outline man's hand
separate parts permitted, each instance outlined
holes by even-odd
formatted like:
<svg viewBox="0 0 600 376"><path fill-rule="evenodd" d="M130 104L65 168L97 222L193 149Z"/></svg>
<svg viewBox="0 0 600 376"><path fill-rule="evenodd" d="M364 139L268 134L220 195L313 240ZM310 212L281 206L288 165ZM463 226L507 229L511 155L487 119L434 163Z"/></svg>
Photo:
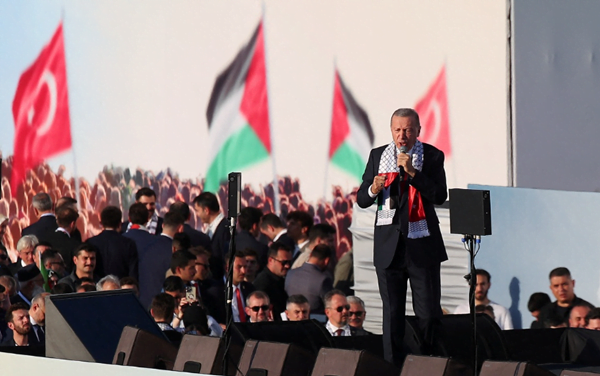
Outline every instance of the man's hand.
<svg viewBox="0 0 600 376"><path fill-rule="evenodd" d="M403 168L405 172L406 173L412 177L414 177L414 176L416 172L412 164L412 158L410 154L403 153L399 153L398 155L397 162L397 166Z"/></svg>
<svg viewBox="0 0 600 376"><path fill-rule="evenodd" d="M376 195L380 193L383 190L386 177L385 175L376 175L374 179L371 189L372 193Z"/></svg>

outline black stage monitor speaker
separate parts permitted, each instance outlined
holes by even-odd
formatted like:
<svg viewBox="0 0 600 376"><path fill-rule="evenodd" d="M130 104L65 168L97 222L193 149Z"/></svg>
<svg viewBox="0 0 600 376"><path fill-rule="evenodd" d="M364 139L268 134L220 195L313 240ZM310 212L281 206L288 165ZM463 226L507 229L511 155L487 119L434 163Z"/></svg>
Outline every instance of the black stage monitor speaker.
<svg viewBox="0 0 600 376"><path fill-rule="evenodd" d="M332 337L333 347L338 349L355 350L365 350L374 355L384 358L383 347L383 341L381 335L366 335L362 336L348 336Z"/></svg>
<svg viewBox="0 0 600 376"><path fill-rule="evenodd" d="M231 172L228 176L228 218L237 218L241 210L241 172Z"/></svg>
<svg viewBox="0 0 600 376"><path fill-rule="evenodd" d="M123 330L127 326L133 326L166 339L159 328L131 290L116 290L84 293L51 295L46 298L46 357L111 364Z"/></svg>
<svg viewBox="0 0 600 376"><path fill-rule="evenodd" d="M569 370L563 370L560 374L560 376L596 376L600 375L600 371L598 372L579 371Z"/></svg>
<svg viewBox="0 0 600 376"><path fill-rule="evenodd" d="M177 348L162 336L157 336L146 331L129 326L126 326L123 330L113 358L113 364L133 366L139 367L172 370L177 353Z"/></svg>
<svg viewBox="0 0 600 376"><path fill-rule="evenodd" d="M552 372L539 367L535 364L524 362L509 362L485 361L478 376L555 376Z"/></svg>
<svg viewBox="0 0 600 376"><path fill-rule="evenodd" d="M465 364L453 359L449 358L426 356L408 355L405 359L401 374L400 376L459 376L472 375L472 369Z"/></svg>
<svg viewBox="0 0 600 376"><path fill-rule="evenodd" d="M472 330L471 317L468 313L463 315L445 315L440 319L435 342L430 350L432 356L450 357L470 365L474 362L473 355ZM509 360L509 354L501 330L491 317L486 314L477 314L477 333L478 369L485 359L501 360ZM407 316L406 321L404 342L411 351L419 356L424 354L420 352L423 347L423 337L420 331L417 318L413 316Z"/></svg>
<svg viewBox="0 0 600 376"><path fill-rule="evenodd" d="M291 376L307 376L314 365L315 359L314 355L303 349L291 344L249 340L245 345L239 363L237 375L240 376L246 375Z"/></svg>
<svg viewBox="0 0 600 376"><path fill-rule="evenodd" d="M492 235L491 216L490 191L486 190L454 189L449 189L450 215L450 232L454 234L481 235Z"/></svg>
<svg viewBox="0 0 600 376"><path fill-rule="evenodd" d="M233 323L232 328L232 343L243 346L246 340L270 341L275 342L290 343L302 348L310 352L316 357L321 347L333 347L332 337L322 324L315 320L303 320L301 321L267 322L253 323Z"/></svg>
<svg viewBox="0 0 600 376"><path fill-rule="evenodd" d="M369 376L373 375L382 376L399 376L400 370L390 363L365 351L349 350L326 348L322 348L319 353L313 369L312 376Z"/></svg>
<svg viewBox="0 0 600 376"><path fill-rule="evenodd" d="M222 362L225 347L223 339L214 337L193 335L185 335L182 340L177 355L173 369L175 371L180 371L192 373L197 373L217 375L222 375ZM227 369L234 370L239 360L239 359Z"/></svg>
<svg viewBox="0 0 600 376"><path fill-rule="evenodd" d="M504 338L510 355L510 360L524 362L529 362L537 364L552 363L561 363L564 361L561 343L561 338L567 329L563 328L549 329L533 329L507 330L502 332Z"/></svg>

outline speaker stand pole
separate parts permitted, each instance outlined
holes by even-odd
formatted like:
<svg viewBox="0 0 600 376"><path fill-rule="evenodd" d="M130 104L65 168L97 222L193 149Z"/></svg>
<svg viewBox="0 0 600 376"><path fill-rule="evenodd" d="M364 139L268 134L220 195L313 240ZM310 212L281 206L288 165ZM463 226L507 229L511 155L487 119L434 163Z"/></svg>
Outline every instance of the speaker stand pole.
<svg viewBox="0 0 600 376"><path fill-rule="evenodd" d="M229 350L231 343L231 330L233 323L233 312L232 308L233 296L233 265L235 261L235 251L236 221L237 217L230 217L229 220L230 221L229 228L231 239L229 245L229 254L227 275L225 292L226 296L226 328L223 335L225 344L225 349L222 362L223 375L228 375L228 366Z"/></svg>
<svg viewBox="0 0 600 376"><path fill-rule="evenodd" d="M479 237L474 235L464 235L463 241L467 243L467 247L470 257L470 274L466 275L465 278L469 283L469 305L471 317L472 329L473 355L473 375L477 376L478 360L477 337L476 321L475 298L475 290L477 282L475 263L475 246L476 242L479 243Z"/></svg>

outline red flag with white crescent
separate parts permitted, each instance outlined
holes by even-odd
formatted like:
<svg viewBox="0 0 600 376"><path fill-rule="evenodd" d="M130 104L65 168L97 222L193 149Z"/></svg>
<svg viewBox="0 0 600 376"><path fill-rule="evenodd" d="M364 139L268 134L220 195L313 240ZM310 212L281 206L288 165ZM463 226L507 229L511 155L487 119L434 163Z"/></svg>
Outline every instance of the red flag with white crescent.
<svg viewBox="0 0 600 376"><path fill-rule="evenodd" d="M42 50L39 56L33 63L20 77L13 103L13 114L15 125L14 154L11 181L11 191L16 193L16 188L24 179L27 171L47 158L67 150L72 147L70 124L65 55L62 23L60 23L50 42Z"/></svg>
<svg viewBox="0 0 600 376"><path fill-rule="evenodd" d="M426 93L415 105L415 109L419 115L421 126L419 141L433 145L443 151L446 157L451 157L450 127L449 122L447 93L446 84L445 67L443 66L439 74Z"/></svg>

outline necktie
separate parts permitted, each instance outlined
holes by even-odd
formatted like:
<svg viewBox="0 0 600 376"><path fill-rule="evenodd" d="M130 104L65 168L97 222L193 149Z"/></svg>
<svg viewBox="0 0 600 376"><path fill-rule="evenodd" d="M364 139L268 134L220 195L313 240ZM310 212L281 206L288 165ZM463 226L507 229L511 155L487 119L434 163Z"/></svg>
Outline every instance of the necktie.
<svg viewBox="0 0 600 376"><path fill-rule="evenodd" d="M244 307L242 302L240 290L239 288L236 288L236 295L237 303L239 318L240 322L246 322L246 316L244 311Z"/></svg>
<svg viewBox="0 0 600 376"><path fill-rule="evenodd" d="M343 336L341 335L345 332L344 331L343 329L340 329L336 330L336 336Z"/></svg>

